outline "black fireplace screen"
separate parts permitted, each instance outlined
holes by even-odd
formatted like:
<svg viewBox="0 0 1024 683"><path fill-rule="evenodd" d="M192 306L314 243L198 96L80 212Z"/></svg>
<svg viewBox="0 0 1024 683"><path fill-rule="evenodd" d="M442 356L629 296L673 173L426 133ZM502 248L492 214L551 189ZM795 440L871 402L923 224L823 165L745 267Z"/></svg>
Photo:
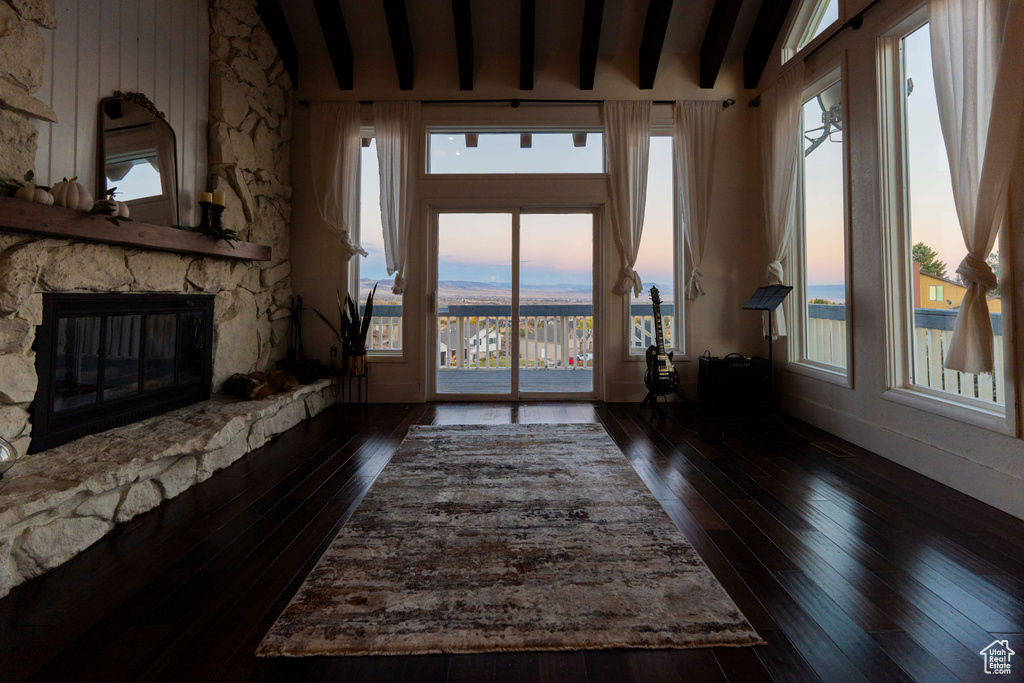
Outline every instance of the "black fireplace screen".
<svg viewBox="0 0 1024 683"><path fill-rule="evenodd" d="M212 371L213 296L207 295L134 294L44 294L43 324L37 330L37 370L39 384L33 408L33 428L30 452L38 452L83 436L166 412L209 397Z"/></svg>

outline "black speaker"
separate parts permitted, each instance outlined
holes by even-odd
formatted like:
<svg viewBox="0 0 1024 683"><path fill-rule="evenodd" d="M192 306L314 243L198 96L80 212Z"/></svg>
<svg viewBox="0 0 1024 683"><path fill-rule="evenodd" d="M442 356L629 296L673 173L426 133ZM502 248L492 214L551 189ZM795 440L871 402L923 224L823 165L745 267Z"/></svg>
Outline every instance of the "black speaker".
<svg viewBox="0 0 1024 683"><path fill-rule="evenodd" d="M756 357L747 357L734 353L722 358L712 357L707 353L699 358L699 381L700 403L703 410L710 412L743 412L759 410L768 405L770 386L770 365L767 359Z"/></svg>

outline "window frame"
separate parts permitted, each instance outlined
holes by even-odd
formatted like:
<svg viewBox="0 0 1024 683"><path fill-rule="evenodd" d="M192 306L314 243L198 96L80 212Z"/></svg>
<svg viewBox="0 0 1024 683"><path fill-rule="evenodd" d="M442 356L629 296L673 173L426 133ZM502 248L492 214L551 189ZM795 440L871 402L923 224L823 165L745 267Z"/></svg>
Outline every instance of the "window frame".
<svg viewBox="0 0 1024 683"><path fill-rule="evenodd" d="M542 178L554 177L565 179L604 177L607 173L607 157L603 137L605 132L602 126L591 123L574 126L562 123L545 125L527 124L518 126L501 124L479 125L459 123L461 124L428 124L424 126L423 145L423 162L421 166L422 177L452 180L487 177L512 177L518 179ZM551 133L563 134L582 133L600 133L602 137L602 145L601 156L602 170L598 172L579 172L557 173L528 172L524 173L504 172L478 173L436 173L431 170L431 135L436 134L463 135L468 133L492 134Z"/></svg>
<svg viewBox="0 0 1024 683"><path fill-rule="evenodd" d="M672 200L673 274L674 280L673 287L675 311L670 332L672 344L666 346L666 351L674 354L673 362L677 362L690 359L687 353L685 316L687 311L685 293L689 275L689 268L686 256L686 246L680 222L677 187L674 130L674 125L652 123L650 137L668 137L672 142L672 159L671 168ZM635 349L632 345L632 322L631 305L633 296L632 290L623 296L624 302L624 322L623 328L624 358L628 361L646 361L646 349Z"/></svg>
<svg viewBox="0 0 1024 683"><path fill-rule="evenodd" d="M814 49L831 35L833 29L843 24L846 20L846 0L837 0L838 6L837 19L830 24L824 27L819 35L801 45L810 28L811 23L815 15L819 12L823 13L829 0L804 0L795 13L785 33L786 38L781 51L781 63L784 65L793 59Z"/></svg>
<svg viewBox="0 0 1024 683"><path fill-rule="evenodd" d="M360 162L356 181L360 189L357 195L357 214L355 225L350 230L350 238L354 243L359 244L361 240L362 227L361 223L362 215L362 184L363 170L362 157L363 151L362 140L368 138L372 140L375 136L374 128L370 126L360 126ZM401 323L400 321L402 349L367 349L367 358L375 361L400 361L405 359L406 317L407 308L403 297ZM357 294L354 298L359 298L359 293L361 257L357 254L348 260L347 286L348 292ZM357 306L361 305L361 301L356 301Z"/></svg>
<svg viewBox="0 0 1024 683"><path fill-rule="evenodd" d="M1016 414L1013 347L1008 343L1013 333L1003 335L1005 402L1001 405L913 383L912 334L914 330L912 296L911 231L907 145L906 140L906 101L903 93L905 80L903 39L929 23L926 5L920 5L881 29L876 38L876 65L879 104L878 108L881 216L885 319L886 390L881 394L884 399L947 418L1007 435L1016 434ZM1000 285L1008 303L1004 302L1004 311L1013 307L1008 274L1004 273ZM1005 227L999 234L999 251L1010 253Z"/></svg>
<svg viewBox="0 0 1024 683"><path fill-rule="evenodd" d="M790 318L799 324L791 325L787 370L852 389L855 363L853 286L851 196L849 133L847 126L848 98L847 64L845 54L830 60L805 78L805 87L802 94L800 131L801 141L801 155L798 165L798 194L795 209L796 226L790 249L789 263L794 264L790 279L794 286ZM806 228L804 211L805 197L803 143L803 104L836 81L840 82L844 119L842 146L842 162L844 274L846 317L845 324L846 368L807 358L808 327L806 282L807 275Z"/></svg>

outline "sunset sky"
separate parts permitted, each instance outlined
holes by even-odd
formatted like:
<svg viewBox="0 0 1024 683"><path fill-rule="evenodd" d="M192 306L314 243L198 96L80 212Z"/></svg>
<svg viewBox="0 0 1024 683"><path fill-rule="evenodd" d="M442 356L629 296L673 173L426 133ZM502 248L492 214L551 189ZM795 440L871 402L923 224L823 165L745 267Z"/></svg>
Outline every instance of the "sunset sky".
<svg viewBox="0 0 1024 683"><path fill-rule="evenodd" d="M951 277L965 252L952 198L949 170L937 115L931 69L929 38L927 27L906 38L906 74L915 84L907 104L912 233L911 243L922 241L937 250ZM592 171L601 169L601 134L590 133L585 148L573 147L570 134L533 134L533 148L519 149L519 134L481 135L478 148L466 148L464 135L433 134L431 166L434 172L483 172L496 170L496 162L510 171ZM808 285L843 284L845 277L842 229L842 145L826 141L805 160L805 195L808 232ZM588 216L538 215L523 218L522 255L522 281L527 284L583 284L592 282L592 248ZM511 282L511 224L510 215L472 216L445 216L442 222L441 280ZM644 238L636 267L646 284L657 283L664 296L672 289L672 145L669 137L652 137ZM380 226L378 169L375 144L362 150L361 243L370 255L360 261L361 278L387 279ZM814 98L805 105L805 129L820 125L820 109Z"/></svg>

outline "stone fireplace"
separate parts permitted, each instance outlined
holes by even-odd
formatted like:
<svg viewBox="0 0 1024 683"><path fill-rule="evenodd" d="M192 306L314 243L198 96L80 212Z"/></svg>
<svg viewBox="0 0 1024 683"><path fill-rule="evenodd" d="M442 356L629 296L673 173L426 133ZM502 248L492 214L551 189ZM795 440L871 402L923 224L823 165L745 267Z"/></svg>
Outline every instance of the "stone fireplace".
<svg viewBox="0 0 1024 683"><path fill-rule="evenodd" d="M32 413L33 425L30 453L42 451L78 438L170 411L211 397L214 300L211 295L115 294L46 294L43 300L43 323L37 329L36 369L39 380Z"/></svg>
<svg viewBox="0 0 1024 683"><path fill-rule="evenodd" d="M120 523L175 496L334 402L328 383L305 386L258 402L240 402L217 395L225 378L234 373L268 369L285 354L289 336L291 288L289 252L291 212L290 151L293 92L291 80L256 10L256 0L209 0L209 53L191 60L200 97L189 103L203 132L179 130L181 221L193 224L197 188L225 192L225 224L243 240L269 248L270 260L253 260L146 244L88 241L5 230L0 210L0 436L11 442L20 456L0 482L0 597L13 586L69 559ZM0 51L16 61L0 79L0 177L19 178L34 168L40 186L96 168L95 149L87 142L98 126L55 101L40 101L68 84L43 81L75 74L46 69L43 34L61 20L51 1L20 3L0 0ZM151 96L157 107L182 112L183 102L168 103L167 84L159 81ZM174 306L164 311L115 309L104 302L148 302ZM103 73L96 99L142 85L107 81ZM154 406L135 411L136 399L164 390ZM47 153L37 159L38 127L46 126ZM177 355L183 344L194 352L201 338L203 358ZM202 302L202 323L187 310L187 301ZM88 342L97 353L80 354L72 341ZM86 425L64 423L72 413L89 418ZM174 55L191 55L191 45L175 44ZM61 331L61 305L74 312Z"/></svg>

